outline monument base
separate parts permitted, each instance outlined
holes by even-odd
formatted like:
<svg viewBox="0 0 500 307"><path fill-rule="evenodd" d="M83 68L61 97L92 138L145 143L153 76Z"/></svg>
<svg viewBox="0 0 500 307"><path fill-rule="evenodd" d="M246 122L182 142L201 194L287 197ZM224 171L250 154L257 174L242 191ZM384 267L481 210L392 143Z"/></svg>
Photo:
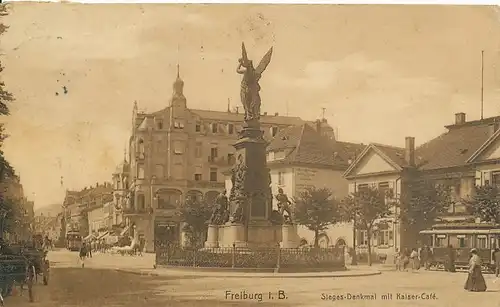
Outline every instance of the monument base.
<svg viewBox="0 0 500 307"><path fill-rule="evenodd" d="M218 241L218 237L219 229L218 225L209 225L208 228L207 235L207 239L203 246L206 248L215 248L219 247Z"/></svg>
<svg viewBox="0 0 500 307"><path fill-rule="evenodd" d="M281 245L280 243L281 248L296 248L300 246L300 241L297 230L297 226L294 224L283 224L282 227L282 238Z"/></svg>

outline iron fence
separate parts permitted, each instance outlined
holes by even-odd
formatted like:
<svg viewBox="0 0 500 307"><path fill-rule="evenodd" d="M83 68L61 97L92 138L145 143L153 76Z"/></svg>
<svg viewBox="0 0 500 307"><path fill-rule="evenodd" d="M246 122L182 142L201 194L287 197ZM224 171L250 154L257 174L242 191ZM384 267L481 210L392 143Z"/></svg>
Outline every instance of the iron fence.
<svg viewBox="0 0 500 307"><path fill-rule="evenodd" d="M207 248L199 249L181 246L177 244L171 244L164 246L158 247L156 254L156 266L165 266L193 267L206 268L233 268L280 269L345 269L344 247L319 248L274 248L240 248L235 246L227 248Z"/></svg>

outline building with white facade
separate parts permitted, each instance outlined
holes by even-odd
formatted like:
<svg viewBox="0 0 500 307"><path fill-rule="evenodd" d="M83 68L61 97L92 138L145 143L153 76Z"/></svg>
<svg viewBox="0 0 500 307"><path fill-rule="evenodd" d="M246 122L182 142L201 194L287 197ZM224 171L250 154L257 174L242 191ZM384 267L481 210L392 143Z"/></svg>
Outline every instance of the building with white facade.
<svg viewBox="0 0 500 307"><path fill-rule="evenodd" d="M369 144L345 173L345 177L349 182L349 191L353 192L369 185L376 186L380 189L391 189L398 201L404 205L405 200L401 198L405 191L413 181L425 179L450 187L453 203L450 207L447 214L440 218L445 222L474 222L475 218L467 212L463 201L473 194L475 185L493 184L500 185L500 133L499 128L500 117L494 117L467 122L465 113L456 113L454 124L446 126L448 131L415 149L415 139L407 136L405 148L376 144ZM368 240L371 240L375 253L382 254L393 254L396 249L409 248L419 246L418 237L408 234L407 227L398 219L394 217L389 219L389 227L380 231L371 238L367 238L365 231L357 231L357 245L360 250L366 249Z"/></svg>
<svg viewBox="0 0 500 307"><path fill-rule="evenodd" d="M278 133L267 148L267 164L271 171L272 191L273 195L277 194L280 187L284 192L291 199L297 196L308 187L323 188L328 188L336 199L341 199L348 195L348 182L343 176L344 171L348 168L349 162L363 149L365 145L338 141L330 134L324 135L321 130L321 121L315 129L308 124L287 128ZM319 236L319 244L324 247L336 245L352 246L353 229L351 225L345 224L339 224L331 227ZM314 233L304 227L298 226L298 235L310 244L314 243ZM273 206L277 209L277 202L274 197Z"/></svg>

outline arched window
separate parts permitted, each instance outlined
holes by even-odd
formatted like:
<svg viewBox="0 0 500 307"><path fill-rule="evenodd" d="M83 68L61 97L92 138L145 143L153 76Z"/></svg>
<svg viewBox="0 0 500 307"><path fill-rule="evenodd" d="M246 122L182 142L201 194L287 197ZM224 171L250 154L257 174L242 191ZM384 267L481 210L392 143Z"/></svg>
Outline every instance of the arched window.
<svg viewBox="0 0 500 307"><path fill-rule="evenodd" d="M329 245L330 240L328 236L325 234L320 234L318 238L318 244L320 248L327 248Z"/></svg>
<svg viewBox="0 0 500 307"><path fill-rule="evenodd" d="M187 199L193 199L197 201L202 201L203 199L203 193L197 190L191 190L187 192Z"/></svg>
<svg viewBox="0 0 500 307"><path fill-rule="evenodd" d="M158 209L173 209L178 208L182 200L182 193L180 190L172 189L162 189L164 190L159 190L156 194L157 201L158 205L157 204Z"/></svg>

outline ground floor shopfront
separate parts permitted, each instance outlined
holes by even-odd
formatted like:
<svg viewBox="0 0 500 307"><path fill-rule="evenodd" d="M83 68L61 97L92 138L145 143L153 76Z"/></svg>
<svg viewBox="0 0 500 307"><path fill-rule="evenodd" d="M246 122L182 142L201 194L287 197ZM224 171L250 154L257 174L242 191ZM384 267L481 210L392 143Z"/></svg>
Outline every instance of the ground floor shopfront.
<svg viewBox="0 0 500 307"><path fill-rule="evenodd" d="M130 230L130 236L134 236L133 232L137 231L137 236L145 239L145 244L146 252L154 252L156 246L172 243L179 243L183 244L186 240L186 237L182 230L182 224L177 217L173 216L155 214L133 215L126 216L126 222Z"/></svg>

